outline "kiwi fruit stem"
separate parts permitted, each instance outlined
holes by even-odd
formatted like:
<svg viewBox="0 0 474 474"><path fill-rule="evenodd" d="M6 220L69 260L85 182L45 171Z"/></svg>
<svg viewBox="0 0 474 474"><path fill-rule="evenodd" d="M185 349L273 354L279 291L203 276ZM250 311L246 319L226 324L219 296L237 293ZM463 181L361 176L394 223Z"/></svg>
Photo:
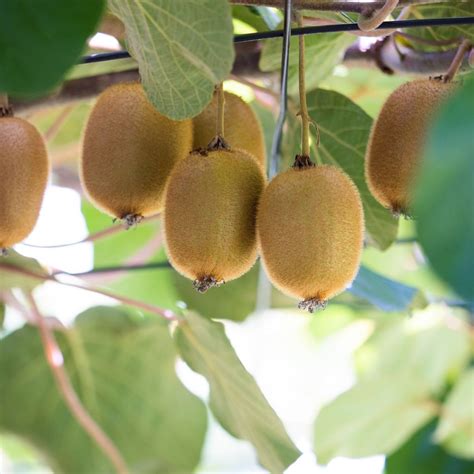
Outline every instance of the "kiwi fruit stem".
<svg viewBox="0 0 474 474"><path fill-rule="evenodd" d="M209 289L214 287L218 287L224 283L224 281L220 281L216 279L212 276L204 276L202 277L197 279L193 281L193 288L200 293L204 293Z"/></svg>
<svg viewBox="0 0 474 474"><path fill-rule="evenodd" d="M459 69L463 63L464 57L467 53L473 49L473 45L468 39L464 39L460 44L456 53L447 72L443 77L443 81L446 83L451 82L454 78Z"/></svg>
<svg viewBox="0 0 474 474"><path fill-rule="evenodd" d="M310 157L309 134L310 118L308 112L306 97L305 78L305 51L304 36L300 34L299 39L299 88L300 110L300 114L302 122L302 155L306 157ZM303 28L303 23L301 15L297 13L298 26Z"/></svg>
<svg viewBox="0 0 474 474"><path fill-rule="evenodd" d="M9 106L9 103L8 96L9 95L0 93L0 118L3 117L8 117L13 116L13 112L11 106Z"/></svg>
<svg viewBox="0 0 474 474"><path fill-rule="evenodd" d="M375 29L382 24L385 20L398 6L399 0L386 0L384 6L378 10L372 11L370 15L367 15L362 13L359 17L358 22L358 26L361 31L371 31Z"/></svg>
<svg viewBox="0 0 474 474"><path fill-rule="evenodd" d="M222 82L216 86L217 98L217 109L216 132L216 136L212 139L207 148L209 151L223 149L230 150L229 144L225 141L224 136L224 128L225 96Z"/></svg>

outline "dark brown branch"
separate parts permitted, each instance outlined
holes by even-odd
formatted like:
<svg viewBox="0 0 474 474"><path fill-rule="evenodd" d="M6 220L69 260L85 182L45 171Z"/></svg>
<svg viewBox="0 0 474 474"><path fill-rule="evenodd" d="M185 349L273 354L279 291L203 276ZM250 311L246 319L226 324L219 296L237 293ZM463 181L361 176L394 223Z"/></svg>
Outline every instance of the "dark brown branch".
<svg viewBox="0 0 474 474"><path fill-rule="evenodd" d="M326 11L341 11L368 14L374 10L379 9L385 4L385 0L378 0L371 2L341 1L309 0L293 0L293 6L299 9ZM232 0L231 3L241 5L256 5L282 8L284 3L283 0ZM440 3L446 0L400 0L399 7L414 5ZM468 0L462 0L456 3L467 3Z"/></svg>
<svg viewBox="0 0 474 474"><path fill-rule="evenodd" d="M382 63L395 73L404 73L426 75L438 75L446 72L456 53L457 49L453 49L443 52L420 53L410 49L404 50L401 57L392 41L388 41L380 48L374 48L364 51L356 43L347 49L344 58L344 63L349 66L357 66L376 67ZM11 104L16 114L21 114L49 107L69 104L75 102L94 98L108 87L114 84L125 82L135 81L139 79L138 70L131 70L66 81L57 92L48 96L32 100L23 100L11 98ZM236 58L233 69L232 74L237 76L252 77L262 77L266 75L258 69L261 49L261 43L244 43L236 45ZM468 53L466 54L461 70L469 69Z"/></svg>

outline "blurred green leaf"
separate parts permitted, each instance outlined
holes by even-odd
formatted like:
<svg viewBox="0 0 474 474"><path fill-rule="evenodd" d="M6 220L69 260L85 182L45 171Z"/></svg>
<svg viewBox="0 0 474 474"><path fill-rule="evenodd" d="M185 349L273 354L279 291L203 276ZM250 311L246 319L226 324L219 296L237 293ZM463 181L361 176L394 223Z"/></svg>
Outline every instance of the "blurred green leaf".
<svg viewBox="0 0 474 474"><path fill-rule="evenodd" d="M473 463L452 456L437 445L433 443L433 434L436 424L435 422L431 422L414 435L411 439L395 452L390 455L386 460L385 469L384 474L472 474L473 470Z"/></svg>
<svg viewBox="0 0 474 474"><path fill-rule="evenodd" d="M346 33L327 33L325 34L311 35L305 36L305 70L306 88L308 92L319 86L321 81L332 73L334 68L342 59L345 49L355 40L352 36ZM272 39L265 42L263 48L260 61L260 68L264 71L273 71L278 70L281 66L282 39ZM290 58L288 76L288 87L289 93L294 95L298 93L298 41L291 41L290 50Z"/></svg>
<svg viewBox="0 0 474 474"><path fill-rule="evenodd" d="M120 308L98 307L79 315L73 328L56 335L64 356L67 370L78 394L92 416L117 445L132 472L151 472L155 473L190 472L195 468L199 460L206 430L207 416L203 403L184 388L175 373L176 353L166 325L153 318L146 319ZM56 472L86 474L113 471L108 461L70 414L57 390L44 356L37 329L26 326L0 341L0 391L2 395L2 410L0 414L0 428L29 440L45 454Z"/></svg>
<svg viewBox="0 0 474 474"><path fill-rule="evenodd" d="M357 457L355 458L391 453L404 443L406 439L433 417L436 411L429 402L429 390L427 386L415 379L412 374L406 372L393 374L379 374L369 380L360 382L328 404L319 412L315 424L315 436L314 445L318 463L326 464L332 459L338 456Z"/></svg>
<svg viewBox="0 0 474 474"><path fill-rule="evenodd" d="M211 101L214 86L225 79L231 71L234 57L232 18L230 4L225 0L204 0L184 3L173 0L109 0L110 10L122 20L126 28L128 49L139 65L140 75L146 92L150 100L161 113L175 120L180 120L195 116Z"/></svg>
<svg viewBox="0 0 474 474"><path fill-rule="evenodd" d="M361 266L356 278L348 290L353 294L368 301L379 308L384 311L405 311L415 306L425 306L424 298L418 289L406 285L387 278L363 266Z"/></svg>
<svg viewBox="0 0 474 474"><path fill-rule="evenodd" d="M3 330L5 317L5 306L1 301L0 303L0 331Z"/></svg>
<svg viewBox="0 0 474 474"><path fill-rule="evenodd" d="M453 377L457 377L469 362L471 354L471 345L469 331L466 325L460 320L456 325L444 318L432 315L431 323L428 327L421 325L416 321L409 319L396 320L392 324L378 332L362 347L369 347L372 362L364 373L364 377L371 377L378 374L409 372L420 383L427 385L432 393L440 393Z"/></svg>
<svg viewBox="0 0 474 474"><path fill-rule="evenodd" d="M449 394L441 412L440 421L434 435L434 439L445 447L446 450L455 455L464 458L474 460L474 368L471 368L461 376L452 390Z"/></svg>
<svg viewBox="0 0 474 474"><path fill-rule="evenodd" d="M246 6L234 5L232 8L232 15L233 19L236 19L245 23L253 28L257 31L263 31L268 30L268 25L258 12L258 11L252 8Z"/></svg>
<svg viewBox="0 0 474 474"><path fill-rule="evenodd" d="M365 150L373 120L359 107L348 98L336 92L318 89L307 96L309 114L320 129L320 145L318 149L318 155L323 163L339 166L351 177L360 192L364 210L366 229L372 242L382 249L388 248L397 236L398 221L372 197L365 182L364 169ZM315 129L312 126L313 138L316 142Z"/></svg>
<svg viewBox="0 0 474 474"><path fill-rule="evenodd" d="M471 0L466 1L452 0L452 1L430 5L414 5L410 7L409 18L414 19L437 18L468 17L474 15L474 2ZM474 40L474 28L470 25L451 25L441 27L411 28L404 30L411 35L433 41L439 41L458 40L464 38ZM427 49L427 45L422 44L419 42L413 42L415 49ZM450 44L449 48L456 47ZM428 49L434 49L431 45Z"/></svg>
<svg viewBox="0 0 474 474"><path fill-rule="evenodd" d="M44 282L44 279L48 277L48 273L44 269L35 259L23 256L13 250L8 250L8 256L0 258L0 291L15 288L19 288L30 291ZM34 277L35 273L39 277ZM23 270L25 274L20 273Z"/></svg>
<svg viewBox="0 0 474 474"><path fill-rule="evenodd" d="M423 163L415 189L415 214L417 218L418 239L435 271L461 296L469 301L474 301L474 196L472 192L474 184L474 161L472 157L474 146L474 80L471 80L449 101L443 107L431 131Z"/></svg>
<svg viewBox="0 0 474 474"><path fill-rule="evenodd" d="M59 83L70 67L75 64L84 48L86 40L94 31L104 9L104 0L69 0L65 3L52 0L0 0L0 11L4 20L0 32L0 91L16 96L25 95L36 95L50 91Z"/></svg>
<svg viewBox="0 0 474 474"><path fill-rule="evenodd" d="M252 376L247 372L237 356L225 333L223 325L189 312L185 317L185 321L179 325L175 333L175 339L181 356L193 370L205 376L211 387L210 406L213 413L224 428L235 437L251 442L257 452L260 463L273 474L282 472L299 457L300 453L288 436L282 423L263 395Z"/></svg>

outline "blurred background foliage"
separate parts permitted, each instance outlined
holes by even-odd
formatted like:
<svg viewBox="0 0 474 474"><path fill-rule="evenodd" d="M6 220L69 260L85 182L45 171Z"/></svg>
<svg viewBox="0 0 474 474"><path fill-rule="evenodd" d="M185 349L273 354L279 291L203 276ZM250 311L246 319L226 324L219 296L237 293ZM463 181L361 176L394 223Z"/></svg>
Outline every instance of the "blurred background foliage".
<svg viewBox="0 0 474 474"><path fill-rule="evenodd" d="M66 325L56 333L70 379L83 404L116 444L133 472L153 473L210 472L251 472L401 474L472 474L474 467L473 291L474 287L474 163L472 159L474 119L474 81L468 78L459 93L440 111L426 149L424 171L417 186L416 221L397 221L370 196L364 179L363 160L370 127L385 99L397 86L413 77L401 74L390 76L377 70L346 66L341 61L345 49L359 39L348 33L308 36L308 100L311 116L320 128L320 146L313 159L342 167L357 184L363 199L367 230L361 270L349 290L334 299L325 311L309 316L296 310L294 301L267 286L259 263L243 277L201 296L169 266L163 247L159 216L126 232L91 205L81 191L77 170L83 129L94 100L88 100L24 113L46 137L53 166L52 179L38 227L23 246L0 263L0 323L0 471L16 473L106 473L112 466L70 414L54 383L35 327L26 324L14 301L22 301L22 291L33 291L43 313ZM21 92L38 95L66 79L81 78L137 68L133 59L74 66L86 37L90 35L102 12L101 2L83 2L78 31L68 36L57 25L67 17L65 11L41 19L40 25L61 37L54 67L43 58L52 57L50 41L41 41L12 6L12 14L26 44L36 43L37 54L28 55L28 68L44 71L38 78L32 73ZM279 102L275 99L281 42L275 39L264 43L259 67L268 74L247 81L227 80L224 86L249 100L262 121L269 151ZM233 17L234 34L279 28L281 16L276 9L230 5L219 0L220 16ZM148 310L119 305L112 299L56 283L87 285L165 309L181 318L179 324L166 322ZM444 4L412 7L410 13L414 19L473 15L473 2L448 2ZM299 150L298 106L291 96L280 169L285 169ZM474 36L474 27L410 29L409 34L438 42ZM9 67L10 58L0 54L0 88L8 89L22 67ZM350 15L305 13L318 21L354 21ZM293 41L290 65L290 95L296 92L296 45ZM431 52L434 46L405 37L403 46ZM227 46L233 32L220 28L211 38ZM166 1L172 21L168 27L184 42L173 22L180 20L171 3ZM27 244L54 245L86 239L81 244L58 248L36 248ZM225 64L216 65L216 74L227 77L232 55ZM123 15L126 28L132 28L138 12ZM143 41L156 44L158 32L152 27ZM188 105L195 113L207 99L203 96ZM190 5L188 14L199 19L205 11ZM157 67L148 62L147 82ZM18 47L17 57L25 58L23 41ZM43 12L57 4L50 0L44 2Z"/></svg>

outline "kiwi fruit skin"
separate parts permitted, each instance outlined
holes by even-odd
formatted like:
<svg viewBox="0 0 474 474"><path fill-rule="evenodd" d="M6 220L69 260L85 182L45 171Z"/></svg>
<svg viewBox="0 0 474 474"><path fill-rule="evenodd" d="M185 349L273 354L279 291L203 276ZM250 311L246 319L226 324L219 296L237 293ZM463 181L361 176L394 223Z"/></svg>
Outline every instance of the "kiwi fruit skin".
<svg viewBox="0 0 474 474"><path fill-rule="evenodd" d="M192 148L192 120L174 121L160 114L148 100L141 84L137 83L115 85L105 90L99 97L91 113L85 130L81 166L81 178L85 191L92 202L101 210L116 218L124 219L128 216L146 217L157 213L162 210L166 182L174 165L188 154Z"/></svg>
<svg viewBox="0 0 474 474"><path fill-rule="evenodd" d="M2 117L0 121L0 215L0 249L6 249L23 240L31 233L37 221L48 179L49 169L49 159L43 138L34 126L23 119L15 117Z"/></svg>
<svg viewBox="0 0 474 474"><path fill-rule="evenodd" d="M432 79L428 80L424 79L409 82L402 85L391 94L383 106L379 115L372 128L367 149L365 164L365 174L369 189L372 194L380 204L389 209L396 215L408 215L410 207L410 191L422 158L423 150L428 128L434 114L439 106L455 89L455 83L445 83L441 80Z"/></svg>
<svg viewBox="0 0 474 474"><path fill-rule="evenodd" d="M167 185L165 198L164 227L165 244L171 264L178 272L196 282L212 279L218 283L230 281L246 273L253 265L257 256L256 231L256 214L258 201L265 184L265 177L255 158L243 150L219 150L200 153L194 152L178 163L172 173Z"/></svg>
<svg viewBox="0 0 474 474"><path fill-rule="evenodd" d="M230 146L247 151L256 158L264 169L266 165L266 150L264 134L259 120L252 107L238 96L226 91L224 92L225 102L225 108L224 117L225 127L224 132L226 141ZM214 93L211 103L197 116L193 120L194 128L193 149L206 149L209 144L214 137L216 131L217 109L217 94Z"/></svg>
<svg viewBox="0 0 474 474"><path fill-rule="evenodd" d="M328 299L343 291L354 279L359 268L364 235L364 220L361 200L358 190L348 176L338 168L329 165L291 169L276 176L267 187L260 200L257 221L257 234L262 260L268 275L273 284L285 294L304 300L312 300L323 306Z"/></svg>

